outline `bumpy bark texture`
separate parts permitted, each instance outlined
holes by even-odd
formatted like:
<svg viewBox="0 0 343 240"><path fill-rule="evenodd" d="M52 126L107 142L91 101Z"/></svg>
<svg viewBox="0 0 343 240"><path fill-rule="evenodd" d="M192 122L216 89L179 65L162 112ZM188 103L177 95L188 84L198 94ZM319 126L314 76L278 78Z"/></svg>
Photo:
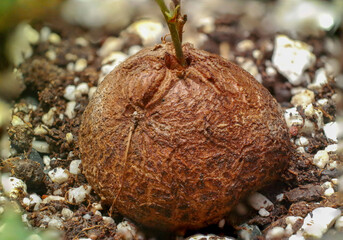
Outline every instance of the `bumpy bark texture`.
<svg viewBox="0 0 343 240"><path fill-rule="evenodd" d="M286 125L279 107L277 103L266 89L244 70L219 56L195 49L189 43L182 46L189 65L183 69L177 62L174 56L174 50L171 44L164 44L143 50L128 59L107 76L84 112L79 138L79 144L82 157L84 174L95 190L107 204L114 205L121 214L146 226L173 231L178 231L190 228L199 228L217 222L230 211L240 198L250 191L256 190L271 181L275 180L286 167L292 152Z"/></svg>

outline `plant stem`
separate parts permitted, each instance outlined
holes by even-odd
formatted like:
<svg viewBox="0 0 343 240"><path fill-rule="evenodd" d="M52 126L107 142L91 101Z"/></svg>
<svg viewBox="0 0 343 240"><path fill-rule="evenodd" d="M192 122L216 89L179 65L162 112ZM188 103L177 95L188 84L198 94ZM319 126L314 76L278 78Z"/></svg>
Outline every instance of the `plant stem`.
<svg viewBox="0 0 343 240"><path fill-rule="evenodd" d="M171 36L175 50L176 56L179 63L183 66L187 66L187 63L184 57L184 55L182 49L182 43L181 39L182 31L182 27L184 23L180 18L180 12L177 8L181 7L180 6L180 5L174 7L176 7L174 11L170 11L165 4L164 0L155 0L156 2L159 6L167 23ZM178 31L178 26L180 26L181 24L181 32Z"/></svg>

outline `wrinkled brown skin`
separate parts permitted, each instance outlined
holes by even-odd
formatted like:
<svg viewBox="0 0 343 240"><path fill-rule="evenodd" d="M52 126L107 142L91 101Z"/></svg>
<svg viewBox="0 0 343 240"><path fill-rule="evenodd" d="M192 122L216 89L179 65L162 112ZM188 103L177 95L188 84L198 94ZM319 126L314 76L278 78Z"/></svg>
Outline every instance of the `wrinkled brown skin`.
<svg viewBox="0 0 343 240"><path fill-rule="evenodd" d="M83 170L90 184L106 204L113 205L123 215L147 227L173 231L200 228L217 222L229 212L241 197L252 191L256 191L267 183L277 179L287 166L292 150L286 125L278 104L266 89L244 70L219 56L195 49L189 43L182 46L189 65L186 69L178 65L174 57L174 50L171 44L162 44L141 51L128 59L110 73L100 85L95 95L84 112L79 138L79 144L82 157Z"/></svg>

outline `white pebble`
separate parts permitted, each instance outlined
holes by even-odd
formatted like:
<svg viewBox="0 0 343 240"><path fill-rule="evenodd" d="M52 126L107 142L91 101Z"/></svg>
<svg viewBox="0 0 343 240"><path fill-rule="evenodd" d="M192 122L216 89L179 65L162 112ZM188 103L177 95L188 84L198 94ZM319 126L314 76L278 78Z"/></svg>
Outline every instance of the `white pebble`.
<svg viewBox="0 0 343 240"><path fill-rule="evenodd" d="M285 232L285 229L281 227L275 227L271 229L270 229L266 235L266 239L268 240L279 239L283 237Z"/></svg>
<svg viewBox="0 0 343 240"><path fill-rule="evenodd" d="M35 127L34 131L34 135L39 135L37 136L41 135L45 135L48 134L48 127L42 124L38 125L37 127Z"/></svg>
<svg viewBox="0 0 343 240"><path fill-rule="evenodd" d="M328 197L335 193L334 189L331 187L329 188L324 191L324 195Z"/></svg>
<svg viewBox="0 0 343 240"><path fill-rule="evenodd" d="M43 199L42 203L46 204L47 203L51 202L52 201L65 201L65 198L60 196L57 196L51 195Z"/></svg>
<svg viewBox="0 0 343 240"><path fill-rule="evenodd" d="M237 44L237 45L236 49L240 52L244 52L253 50L255 46L254 42L252 40L246 39L248 40L243 40Z"/></svg>
<svg viewBox="0 0 343 240"><path fill-rule="evenodd" d="M270 214L265 208L261 208L258 212L260 216L264 217L268 217Z"/></svg>
<svg viewBox="0 0 343 240"><path fill-rule="evenodd" d="M148 20L139 20L130 25L126 30L129 33L134 33L138 35L139 35L142 40L143 46L151 46L160 42L161 40L161 36L163 36L164 30L162 23L158 21Z"/></svg>
<svg viewBox="0 0 343 240"><path fill-rule="evenodd" d="M304 219L301 217L293 216L290 216L286 217L286 223L287 225L285 229L285 234L288 236L292 235L294 233L293 228L293 227L298 221L302 221Z"/></svg>
<svg viewBox="0 0 343 240"><path fill-rule="evenodd" d="M106 224L111 225L109 224L114 224L115 222L113 219L113 218L105 216L103 216L103 220L105 223Z"/></svg>
<svg viewBox="0 0 343 240"><path fill-rule="evenodd" d="M335 229L339 231L343 231L343 216L340 216L336 221L335 225Z"/></svg>
<svg viewBox="0 0 343 240"><path fill-rule="evenodd" d="M132 224L127 221L122 221L117 225L116 234L123 236L124 239L134 239L137 233L137 230Z"/></svg>
<svg viewBox="0 0 343 240"><path fill-rule="evenodd" d="M99 203L92 203L92 208L96 210L103 210L103 208L101 204Z"/></svg>
<svg viewBox="0 0 343 240"><path fill-rule="evenodd" d="M276 199L279 203L280 202L284 200L284 195L282 192L280 195L279 193L276 197Z"/></svg>
<svg viewBox="0 0 343 240"><path fill-rule="evenodd" d="M82 217L87 220L90 220L91 219L91 215L87 213L88 214L86 214Z"/></svg>
<svg viewBox="0 0 343 240"><path fill-rule="evenodd" d="M301 235L294 235L290 236L291 237L287 240L305 240L305 238Z"/></svg>
<svg viewBox="0 0 343 240"><path fill-rule="evenodd" d="M336 178L332 178L331 180L332 184L337 185L338 185L338 179Z"/></svg>
<svg viewBox="0 0 343 240"><path fill-rule="evenodd" d="M277 73L278 72L274 69L276 68L271 67L267 67L266 70L267 75L271 76L275 76Z"/></svg>
<svg viewBox="0 0 343 240"><path fill-rule="evenodd" d="M334 162L330 162L328 165L328 169L330 170L337 169L338 166L337 161L332 161Z"/></svg>
<svg viewBox="0 0 343 240"><path fill-rule="evenodd" d="M124 42L122 38L112 37L108 37L102 45L100 49L97 52L97 53L100 57L104 57L108 55L112 52L115 51L119 51L122 49Z"/></svg>
<svg viewBox="0 0 343 240"><path fill-rule="evenodd" d="M71 161L70 165L69 170L71 174L75 174L76 175L81 173L80 167L81 161L82 160L74 160L72 161Z"/></svg>
<svg viewBox="0 0 343 240"><path fill-rule="evenodd" d="M261 51L257 49L252 51L252 55L255 59L259 60L257 59L262 59L263 55Z"/></svg>
<svg viewBox="0 0 343 240"><path fill-rule="evenodd" d="M43 161L46 167L50 168L50 164L51 160L49 156L45 155L43 157Z"/></svg>
<svg viewBox="0 0 343 240"><path fill-rule="evenodd" d="M337 123L338 122L332 122L325 124L323 128L325 135L328 138L326 139L330 139L336 142L337 142L338 133L339 131L339 127Z"/></svg>
<svg viewBox="0 0 343 240"><path fill-rule="evenodd" d="M76 115L75 109L76 103L75 101L71 101L67 103L66 107L65 114L69 119L73 119Z"/></svg>
<svg viewBox="0 0 343 240"><path fill-rule="evenodd" d="M68 171L60 167L58 167L48 172L48 175L53 182L56 183L61 184L67 181L69 177Z"/></svg>
<svg viewBox="0 0 343 240"><path fill-rule="evenodd" d="M68 201L72 203L79 204L86 200L87 195L89 195L91 190L91 187L87 185L84 185L77 188L71 188L68 192Z"/></svg>
<svg viewBox="0 0 343 240"><path fill-rule="evenodd" d="M24 121L22 119L15 115L12 116L11 124L13 127L20 126L21 126L25 125Z"/></svg>
<svg viewBox="0 0 343 240"><path fill-rule="evenodd" d="M73 141L73 134L69 132L69 133L66 134L66 140L69 144L70 143Z"/></svg>
<svg viewBox="0 0 343 240"><path fill-rule="evenodd" d="M303 123L303 119L300 114L295 107L287 109L286 108L284 116L288 127L289 128L293 126L301 126Z"/></svg>
<svg viewBox="0 0 343 240"><path fill-rule="evenodd" d="M75 96L76 98L80 98L83 94L84 95L88 94L89 90L89 87L87 83L80 83L76 88L75 92Z"/></svg>
<svg viewBox="0 0 343 240"><path fill-rule="evenodd" d="M92 98L95 93L97 89L98 88L94 86L90 88L89 91L88 96L89 100L92 99Z"/></svg>
<svg viewBox="0 0 343 240"><path fill-rule="evenodd" d="M262 208L268 209L274 206L272 202L267 198L263 195L260 193L256 192L252 194L248 197L248 202L252 208L253 207L256 210L260 210Z"/></svg>
<svg viewBox="0 0 343 240"><path fill-rule="evenodd" d="M83 37L79 37L75 39L75 44L82 47L87 47L89 43L88 40Z"/></svg>
<svg viewBox="0 0 343 240"><path fill-rule="evenodd" d="M329 161L329 157L328 153L324 150L319 150L315 155L313 159L313 161L314 165L315 165L320 168L323 169Z"/></svg>
<svg viewBox="0 0 343 240"><path fill-rule="evenodd" d="M101 212L97 210L97 211L94 212L94 215L102 216L102 213Z"/></svg>
<svg viewBox="0 0 343 240"><path fill-rule="evenodd" d="M202 235L204 234L197 234L193 235L187 238L187 240L215 240L213 239L218 240L231 240L235 238L233 238L224 236L220 237L216 235L212 234Z"/></svg>
<svg viewBox="0 0 343 240"><path fill-rule="evenodd" d="M321 238L326 231L331 227L340 216L341 214L341 210L328 207L321 207L315 209L310 213L307 215L301 228L299 231L302 232L303 236L306 237Z"/></svg>
<svg viewBox="0 0 343 240"><path fill-rule="evenodd" d="M56 217L52 219L48 222L48 227L52 229L55 229L62 230L63 226L63 223L61 219Z"/></svg>
<svg viewBox="0 0 343 240"><path fill-rule="evenodd" d="M321 185L322 188L327 189L332 187L332 183L328 181L324 183Z"/></svg>
<svg viewBox="0 0 343 240"><path fill-rule="evenodd" d="M48 143L44 141L40 141L33 139L32 144L32 148L41 153L49 153L50 151L49 147L50 148Z"/></svg>
<svg viewBox="0 0 343 240"><path fill-rule="evenodd" d="M277 35L275 39L275 46L272 58L272 61L274 65L282 75L286 77L291 84L295 85L300 85L303 81L303 74L305 70L312 66L315 62L316 58L312 51L312 47L303 42L293 40L284 35Z"/></svg>
<svg viewBox="0 0 343 240"><path fill-rule="evenodd" d="M73 211L68 208L63 208L61 212L63 218L66 220L70 219L73 215Z"/></svg>
<svg viewBox="0 0 343 240"><path fill-rule="evenodd" d="M311 119L311 121L307 119L306 118L305 125L308 124L312 123L313 127L311 128L322 129L324 125L324 123L323 114L321 110L317 109L314 108L313 104L309 104L304 110L305 115L310 119ZM313 122L316 123L314 126Z"/></svg>
<svg viewBox="0 0 343 240"><path fill-rule="evenodd" d="M42 121L45 125L50 126L52 126L54 122L54 115L57 110L56 107L52 107L48 112L49 113L44 114L42 117Z"/></svg>
<svg viewBox="0 0 343 240"><path fill-rule="evenodd" d="M50 35L48 37L48 41L51 43L56 45L61 43L61 38L58 34L54 33L50 33Z"/></svg>
<svg viewBox="0 0 343 240"><path fill-rule="evenodd" d="M324 98L320 99L318 99L317 102L321 107L328 107L329 106L329 102L328 99Z"/></svg>
<svg viewBox="0 0 343 240"><path fill-rule="evenodd" d="M69 85L65 88L64 93L64 98L70 101L74 101L76 99L75 95L76 87L75 85Z"/></svg>
<svg viewBox="0 0 343 240"><path fill-rule="evenodd" d="M304 90L299 93L295 95L292 97L291 102L294 106L302 106L304 108L308 107L307 106L315 101L315 96L313 91L309 90Z"/></svg>
<svg viewBox="0 0 343 240"><path fill-rule="evenodd" d="M57 56L56 52L52 50L48 50L45 54L46 57L51 61L52 61L56 60Z"/></svg>
<svg viewBox="0 0 343 240"><path fill-rule="evenodd" d="M131 46L128 50L128 55L131 56L139 52L142 48L142 47L138 45L135 45Z"/></svg>
<svg viewBox="0 0 343 240"><path fill-rule="evenodd" d="M75 62L74 70L77 72L80 72L84 70L87 66L87 60L83 58L81 58L79 59Z"/></svg>
<svg viewBox="0 0 343 240"><path fill-rule="evenodd" d="M220 228L223 228L225 225L225 219L221 219L218 224L219 229Z"/></svg>
<svg viewBox="0 0 343 240"><path fill-rule="evenodd" d="M306 146L310 143L309 142L308 138L302 136L300 137L299 138L295 140L295 144L299 146Z"/></svg>
<svg viewBox="0 0 343 240"><path fill-rule="evenodd" d="M328 145L325 149L325 151L330 152L337 152L338 146L338 144L330 144L332 145Z"/></svg>
<svg viewBox="0 0 343 240"><path fill-rule="evenodd" d="M27 193L27 187L25 183L20 179L13 177L9 177L9 175L7 174L2 174L1 177L1 183L4 194L9 197L15 199L22 195L26 195Z"/></svg>
<svg viewBox="0 0 343 240"><path fill-rule="evenodd" d="M51 32L51 29L48 27L45 26L41 28L40 33L40 41L43 42L48 41L49 36Z"/></svg>
<svg viewBox="0 0 343 240"><path fill-rule="evenodd" d="M31 207L33 207L34 212L35 211L39 210L39 207L42 201L42 200L35 192L34 194L30 194L30 196L28 197L23 198L23 205L30 208Z"/></svg>
<svg viewBox="0 0 343 240"><path fill-rule="evenodd" d="M310 89L320 90L322 87L328 84L328 78L326 72L324 68L319 68L315 73L315 75L313 83L309 84L308 87Z"/></svg>

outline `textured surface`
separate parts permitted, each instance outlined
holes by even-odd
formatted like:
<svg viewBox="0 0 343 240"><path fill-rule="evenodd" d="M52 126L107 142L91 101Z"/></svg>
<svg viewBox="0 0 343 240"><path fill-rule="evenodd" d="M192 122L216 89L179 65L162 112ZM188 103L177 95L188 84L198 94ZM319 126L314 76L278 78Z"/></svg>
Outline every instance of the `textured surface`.
<svg viewBox="0 0 343 240"><path fill-rule="evenodd" d="M107 204L112 204L125 216L146 226L170 230L181 230L189 228L199 228L218 221L249 191L254 190L277 178L287 165L291 152L287 128L278 105L266 89L244 70L220 57L194 48L189 44L184 44L184 53L190 65L183 70L174 60L172 45L166 44L144 49L124 62L105 78L84 113L79 138L79 144L82 157L83 171L91 185Z"/></svg>

